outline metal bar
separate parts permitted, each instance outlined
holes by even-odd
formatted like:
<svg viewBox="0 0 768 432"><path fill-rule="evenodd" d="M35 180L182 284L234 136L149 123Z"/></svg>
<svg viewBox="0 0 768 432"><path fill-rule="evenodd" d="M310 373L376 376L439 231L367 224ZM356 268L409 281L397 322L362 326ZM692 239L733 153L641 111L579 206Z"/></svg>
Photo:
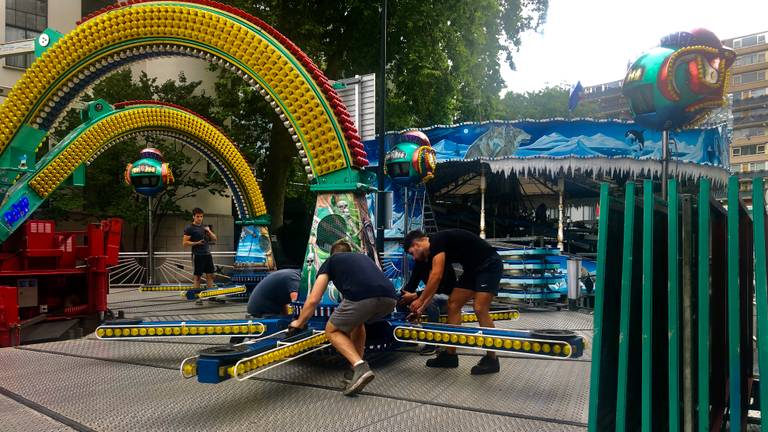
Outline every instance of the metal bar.
<svg viewBox="0 0 768 432"><path fill-rule="evenodd" d="M630 338L631 302L633 271L633 261L635 209L635 183L631 182L626 185L625 198L623 245L622 257L623 261L622 266L620 319L619 338L619 356L617 386L616 427L617 432L625 431L627 426L627 400L629 395L628 382L629 346L633 342Z"/></svg>
<svg viewBox="0 0 768 432"><path fill-rule="evenodd" d="M755 290L757 314L757 329L758 367L761 375L760 384L760 404L761 418L768 415L768 295L766 291L768 284L768 276L767 272L768 258L766 251L766 218L764 190L764 178L753 178L753 221L755 260ZM768 421L761 421L761 430L768 431Z"/></svg>
<svg viewBox="0 0 768 432"><path fill-rule="evenodd" d="M642 309L642 359L641 372L642 376L641 395L641 431L646 432L652 432L652 426L653 380L652 362L653 294L653 243L654 207L653 184L651 180L645 180L643 188L643 278L642 290L643 292Z"/></svg>
<svg viewBox="0 0 768 432"><path fill-rule="evenodd" d="M690 195L682 195L681 200L681 236L682 240L681 259L682 278L681 283L681 291L682 317L681 321L682 329L681 337L682 357L682 364L686 365L682 371L682 398L683 410L681 418L684 432L692 432L694 427L694 418L695 414L694 395L695 384L693 375L695 370L694 355L693 327L694 323L693 300L694 257L695 250L694 239L695 221L694 223L692 200Z"/></svg>
<svg viewBox="0 0 768 432"><path fill-rule="evenodd" d="M668 181L668 279L668 302L667 306L669 348L668 353L668 377L669 431L678 431L680 427L680 333L679 325L680 315L679 255L679 201L677 181L673 179Z"/></svg>
<svg viewBox="0 0 768 432"><path fill-rule="evenodd" d="M386 72L387 46L387 0L382 0L380 15L380 44L379 73L377 78L379 90L379 98L377 112L379 116L378 122L378 155L377 184L379 194L385 190L384 168L385 152L386 116L385 112L386 108L387 82ZM383 206L377 206L376 219L376 249L378 253L383 252L385 232L384 227L385 211Z"/></svg>
<svg viewBox="0 0 768 432"><path fill-rule="evenodd" d="M710 365L710 329L709 325L710 319L710 238L711 229L710 224L710 181L706 178L701 178L700 183L698 205L698 276L697 311L698 321L697 338L698 354L698 375L697 379L698 395L698 430L705 432L710 431L710 413L709 409L710 401L709 395L710 387L709 377Z"/></svg>
<svg viewBox="0 0 768 432"><path fill-rule="evenodd" d="M147 266L148 270L148 284L154 284L154 259L152 223L152 197L148 195L148 262Z"/></svg>
<svg viewBox="0 0 768 432"><path fill-rule="evenodd" d="M668 176L669 154L669 130L666 129L662 131L662 177L661 181L662 193L662 199L666 200L668 195L667 186Z"/></svg>
<svg viewBox="0 0 768 432"><path fill-rule="evenodd" d="M558 178L558 227L557 238L558 242L557 246L560 251L564 251L564 221L565 217L564 210L565 179L564 174Z"/></svg>
<svg viewBox="0 0 768 432"><path fill-rule="evenodd" d="M737 176L731 176L728 181L728 225L727 248L728 254L727 301L728 317L727 321L728 341L729 398L730 415L729 422L731 430L741 430L741 396L740 339L739 293L740 289L739 282L739 185Z"/></svg>
<svg viewBox="0 0 768 432"><path fill-rule="evenodd" d="M598 258L596 270L595 301L594 318L593 355L591 366L588 428L589 432L598 432L602 421L598 416L602 413L600 409L602 402L601 397L606 397L600 393L602 359L601 358L603 343L603 321L606 280L606 263L608 243L608 227L610 207L609 185L603 182L600 189L600 206L601 212L598 222Z"/></svg>

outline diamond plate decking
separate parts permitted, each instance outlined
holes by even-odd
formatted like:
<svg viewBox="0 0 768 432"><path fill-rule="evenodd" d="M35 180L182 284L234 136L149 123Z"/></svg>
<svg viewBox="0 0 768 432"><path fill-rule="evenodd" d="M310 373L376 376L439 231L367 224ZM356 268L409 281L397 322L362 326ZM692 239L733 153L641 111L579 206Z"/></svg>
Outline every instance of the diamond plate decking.
<svg viewBox="0 0 768 432"><path fill-rule="evenodd" d="M463 351L458 369L438 370L424 368L424 358L410 348L375 355L370 361L377 377L359 397L349 398L342 396L343 362L333 357L301 359L270 371L244 383L232 381L217 385L206 385L180 378L178 368L181 360L206 347L226 343L228 338L211 337L193 340L101 341L90 335L83 339L0 349L0 414L3 431L72 430L124 431L152 430L309 431L313 432L430 430L449 431L574 431L586 429L592 331L592 315L568 311L535 312L523 310L520 321L498 322L500 327L524 329L557 328L577 331L588 340L585 356L575 360L533 359L520 356L501 356L501 374L472 377L468 372L480 355ZM110 308L125 311L126 316L159 319L237 319L245 317L245 303L206 303L201 307L168 293L139 293L133 290L118 290L110 296Z"/></svg>

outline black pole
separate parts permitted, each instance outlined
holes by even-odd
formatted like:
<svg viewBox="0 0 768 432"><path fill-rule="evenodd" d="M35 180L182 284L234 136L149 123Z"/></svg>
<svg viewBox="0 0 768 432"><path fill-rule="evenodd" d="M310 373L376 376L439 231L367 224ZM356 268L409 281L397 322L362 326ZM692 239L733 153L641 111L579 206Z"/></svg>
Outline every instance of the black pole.
<svg viewBox="0 0 768 432"><path fill-rule="evenodd" d="M379 96L377 109L378 117L378 167L377 174L378 184L377 186L379 193L383 192L385 187L384 176L385 143L386 121L385 111L386 103L386 57L387 13L387 0L382 0L380 19L380 67L377 79L378 90ZM378 199L376 209L376 224L377 228L376 239L376 248L379 253L384 252L384 221L386 212L381 202L384 200Z"/></svg>

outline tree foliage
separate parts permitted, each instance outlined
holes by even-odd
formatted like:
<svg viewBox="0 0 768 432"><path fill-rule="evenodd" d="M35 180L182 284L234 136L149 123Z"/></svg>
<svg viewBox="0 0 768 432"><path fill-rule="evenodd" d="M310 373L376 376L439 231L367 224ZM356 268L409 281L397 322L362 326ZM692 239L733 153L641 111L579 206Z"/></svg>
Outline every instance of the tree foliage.
<svg viewBox="0 0 768 432"><path fill-rule="evenodd" d="M180 200L203 192L223 196L229 193L218 172L207 170L206 163L200 157L194 158L177 142L158 136L146 136L141 142L131 139L115 145L106 151L89 166L86 172L86 184L83 188L68 186L59 187L47 202L47 207L40 210L36 217L64 219L80 212L99 218L114 216L123 218L129 226L136 228L146 223L146 198L138 196L131 187L123 182L123 173L127 164L137 160L140 148L147 146L159 148L174 172L175 182L157 195L153 201L153 217L156 231L165 217L171 214L190 216L188 211L179 205ZM130 68L112 74L95 85L92 90L83 95L81 102L85 103L98 99L103 99L112 104L131 100L160 100L183 106L206 117L211 115L214 99L196 90L202 82L187 80L183 73L179 74L177 82L171 80L158 84L156 78L150 78L143 72L134 80ZM51 133L51 140L56 143L81 123L78 107L69 110Z"/></svg>
<svg viewBox="0 0 768 432"><path fill-rule="evenodd" d="M530 92L522 93L509 92L501 99L500 113L502 118L511 120L524 119L534 119L588 117L594 116L598 111L596 105L586 102L581 102L573 112L569 111L568 106L570 90L564 86L554 86Z"/></svg>
<svg viewBox="0 0 768 432"><path fill-rule="evenodd" d="M388 0L387 63L387 130L454 122L487 120L500 117L500 92L504 85L500 72L500 60L514 68L513 55L520 42L520 33L537 28L545 18L549 0ZM331 80L376 72L379 68L380 2L367 0L343 0L332 2L309 0L287 2L280 0L233 0L226 2L259 17L282 33L305 51ZM269 174L258 168L265 178L263 187L268 210L273 217L273 228L281 225L283 204L287 181L305 182L304 176L295 162L296 153L274 115L243 82L224 73L216 87L221 101L219 117L232 119L231 134L259 161L269 167Z"/></svg>

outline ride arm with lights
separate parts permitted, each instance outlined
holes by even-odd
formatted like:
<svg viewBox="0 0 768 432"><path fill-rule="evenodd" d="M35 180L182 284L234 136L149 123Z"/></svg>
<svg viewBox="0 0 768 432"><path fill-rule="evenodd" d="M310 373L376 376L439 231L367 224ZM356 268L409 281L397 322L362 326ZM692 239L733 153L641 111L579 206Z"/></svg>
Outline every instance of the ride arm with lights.
<svg viewBox="0 0 768 432"><path fill-rule="evenodd" d="M298 318L289 324L289 328L295 328L299 329L304 327L307 321L314 315L315 311L321 300L329 282L329 275L324 273L317 276L317 277L311 292L304 304L301 313Z"/></svg>
<svg viewBox="0 0 768 432"><path fill-rule="evenodd" d="M437 291L443 277L445 265L445 252L440 252L432 258L432 266L427 283L420 297L415 300L411 303L411 313L422 314L427 305L431 302L432 298Z"/></svg>

